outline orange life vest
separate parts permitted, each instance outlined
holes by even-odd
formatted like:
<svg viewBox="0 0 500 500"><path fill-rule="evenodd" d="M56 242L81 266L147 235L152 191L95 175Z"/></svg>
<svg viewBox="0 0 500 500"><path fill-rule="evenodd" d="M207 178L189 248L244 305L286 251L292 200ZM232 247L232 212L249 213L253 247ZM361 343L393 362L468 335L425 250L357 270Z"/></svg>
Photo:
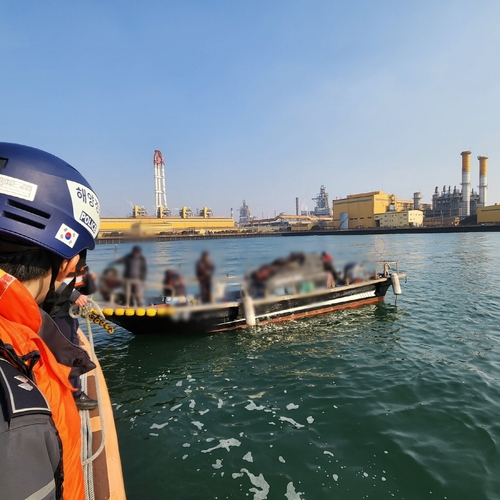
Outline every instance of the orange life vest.
<svg viewBox="0 0 500 500"><path fill-rule="evenodd" d="M64 500L81 500L85 499L83 472L80 455L81 447L81 437L80 433L81 423L79 414L72 396L73 391L68 379L70 368L59 364L45 343L37 334L42 321L38 306L28 290L16 279L0 269L0 337L3 342L13 346L17 354L21 356L26 355L36 350L40 352L41 357L34 367L34 373L37 385L47 400L51 409L54 422L58 430L63 446L63 468L64 472L63 495Z"/></svg>
<svg viewBox="0 0 500 500"><path fill-rule="evenodd" d="M75 278L74 288L79 288L83 286L85 278L88 272L88 266L86 265L80 266L77 270L76 266L73 266L68 273L64 281L68 283Z"/></svg>

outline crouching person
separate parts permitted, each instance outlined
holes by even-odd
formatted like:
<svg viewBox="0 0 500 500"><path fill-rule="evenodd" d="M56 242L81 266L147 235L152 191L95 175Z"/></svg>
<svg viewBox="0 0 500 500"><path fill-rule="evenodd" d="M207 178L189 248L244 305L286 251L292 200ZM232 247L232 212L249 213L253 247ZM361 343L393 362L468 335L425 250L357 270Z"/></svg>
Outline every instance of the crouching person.
<svg viewBox="0 0 500 500"><path fill-rule="evenodd" d="M3 458L0 473L1 497L13 500L26 498L83 500L85 496L81 457L80 417L73 398L73 390L68 379L93 367L85 352L65 339L48 314L54 306L54 283L65 279L67 274L78 262L80 253L93 248L99 224L99 207L97 198L87 182L75 169L57 157L36 149L14 144L0 143L0 405L0 452Z"/></svg>

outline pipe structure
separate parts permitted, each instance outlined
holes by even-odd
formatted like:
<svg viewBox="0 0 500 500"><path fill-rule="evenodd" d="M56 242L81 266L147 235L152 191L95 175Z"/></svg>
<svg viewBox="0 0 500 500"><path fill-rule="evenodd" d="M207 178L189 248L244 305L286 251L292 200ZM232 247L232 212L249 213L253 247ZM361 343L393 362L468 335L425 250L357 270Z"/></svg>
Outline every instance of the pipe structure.
<svg viewBox="0 0 500 500"><path fill-rule="evenodd" d="M435 189L434 193L432 197L432 209L433 211L437 210L437 204L439 197L439 193L438 186L436 186Z"/></svg>
<svg viewBox="0 0 500 500"><path fill-rule="evenodd" d="M461 153L462 159L462 216L466 217L470 215L470 192L471 188L470 175L470 159L471 151L465 151Z"/></svg>
<svg viewBox="0 0 500 500"><path fill-rule="evenodd" d="M478 156L479 164L479 202L478 206L483 207L487 205L487 170L488 156Z"/></svg>

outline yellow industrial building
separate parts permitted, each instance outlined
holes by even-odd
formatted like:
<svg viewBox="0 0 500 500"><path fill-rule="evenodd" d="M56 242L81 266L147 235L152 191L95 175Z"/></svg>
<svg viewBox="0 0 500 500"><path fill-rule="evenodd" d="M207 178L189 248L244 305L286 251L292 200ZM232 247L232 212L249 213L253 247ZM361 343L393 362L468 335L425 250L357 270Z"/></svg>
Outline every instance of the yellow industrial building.
<svg viewBox="0 0 500 500"><path fill-rule="evenodd" d="M209 217L167 217L163 218L149 217L130 218L102 218L98 237L121 236L143 236L166 235L176 233L200 234L222 232L220 231L236 230L233 218Z"/></svg>
<svg viewBox="0 0 500 500"><path fill-rule="evenodd" d="M350 195L343 199L337 199L333 201L333 227L341 229L372 228L381 226L381 218L375 219L375 214L381 214L413 211L413 201L403 200L398 200L396 196L379 191L370 192ZM408 223L410 217L408 214L406 217ZM412 215L411 218L417 217Z"/></svg>
<svg viewBox="0 0 500 500"><path fill-rule="evenodd" d="M423 212L419 210L407 210L399 212L391 211L380 214L375 214L374 217L376 227L386 228L393 227L421 227L423 224Z"/></svg>
<svg viewBox="0 0 500 500"><path fill-rule="evenodd" d="M496 204L491 206L479 207L477 209L477 224L496 224L500 223L500 205Z"/></svg>

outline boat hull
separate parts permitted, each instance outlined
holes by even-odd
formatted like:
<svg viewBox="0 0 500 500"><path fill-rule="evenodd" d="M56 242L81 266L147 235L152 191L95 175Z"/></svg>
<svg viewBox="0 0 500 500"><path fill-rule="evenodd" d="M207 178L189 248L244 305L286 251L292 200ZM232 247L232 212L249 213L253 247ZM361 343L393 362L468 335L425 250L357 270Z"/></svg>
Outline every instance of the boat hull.
<svg viewBox="0 0 500 500"><path fill-rule="evenodd" d="M136 334L176 334L180 335L202 333L209 333L225 331L248 327L248 312L241 301L210 305L190 306L178 306L158 305L146 309L134 308L126 309L103 307L106 319ZM254 299L250 300L257 325L298 319L383 301L391 282L391 278L381 278L361 283L293 295Z"/></svg>
<svg viewBox="0 0 500 500"><path fill-rule="evenodd" d="M118 441L112 406L103 372L98 360L94 359L97 368L86 375L86 392L91 399L100 399L100 406L88 412L81 412L82 425L85 418L87 436L86 440L91 442L91 450L86 450L92 454L97 454L88 473L90 477L86 477L86 488L88 497L97 500L125 500L126 498ZM83 332L79 330L80 345L90 354L91 348L88 340ZM105 447L99 452L102 443Z"/></svg>

